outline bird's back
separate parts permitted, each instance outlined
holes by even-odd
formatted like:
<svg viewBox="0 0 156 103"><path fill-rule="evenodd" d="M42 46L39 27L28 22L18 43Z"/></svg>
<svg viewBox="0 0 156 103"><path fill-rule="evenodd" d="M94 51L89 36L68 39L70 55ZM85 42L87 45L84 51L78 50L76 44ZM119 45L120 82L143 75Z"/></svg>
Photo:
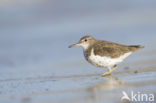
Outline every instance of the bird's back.
<svg viewBox="0 0 156 103"><path fill-rule="evenodd" d="M88 55L89 57L91 52L88 52L92 50L90 49L94 49L94 54L97 55L101 56L105 56L113 58L116 58L120 56L125 54L126 53L133 52L141 48L143 48L142 46L134 45L129 46L121 44L111 42L102 40L97 40L96 43L95 43L91 46L89 47L86 53L87 57Z"/></svg>

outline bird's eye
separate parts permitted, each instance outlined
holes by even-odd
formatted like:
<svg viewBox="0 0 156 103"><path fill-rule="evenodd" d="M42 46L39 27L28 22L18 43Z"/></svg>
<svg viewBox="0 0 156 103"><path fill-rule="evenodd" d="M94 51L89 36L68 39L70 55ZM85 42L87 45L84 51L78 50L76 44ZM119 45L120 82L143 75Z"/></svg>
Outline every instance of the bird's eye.
<svg viewBox="0 0 156 103"><path fill-rule="evenodd" d="M87 39L85 39L85 42L87 42Z"/></svg>

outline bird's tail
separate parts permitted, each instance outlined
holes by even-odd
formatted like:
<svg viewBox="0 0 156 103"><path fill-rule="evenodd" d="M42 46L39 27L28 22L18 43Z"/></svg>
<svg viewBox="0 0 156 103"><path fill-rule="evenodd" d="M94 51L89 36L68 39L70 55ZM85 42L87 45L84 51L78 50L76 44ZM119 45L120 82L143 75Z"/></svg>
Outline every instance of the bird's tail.
<svg viewBox="0 0 156 103"><path fill-rule="evenodd" d="M129 48L131 51L135 51L139 49L144 48L144 46L136 45L130 45Z"/></svg>

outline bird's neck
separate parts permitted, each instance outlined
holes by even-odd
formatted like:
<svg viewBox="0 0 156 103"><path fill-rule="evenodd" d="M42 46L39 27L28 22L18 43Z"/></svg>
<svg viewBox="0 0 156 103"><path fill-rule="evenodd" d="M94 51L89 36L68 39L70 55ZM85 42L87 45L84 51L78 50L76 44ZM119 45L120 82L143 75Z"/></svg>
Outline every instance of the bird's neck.
<svg viewBox="0 0 156 103"><path fill-rule="evenodd" d="M88 61L89 55L90 57L91 51L90 52L91 48L92 47L87 47L89 48L83 49L83 52L86 60Z"/></svg>

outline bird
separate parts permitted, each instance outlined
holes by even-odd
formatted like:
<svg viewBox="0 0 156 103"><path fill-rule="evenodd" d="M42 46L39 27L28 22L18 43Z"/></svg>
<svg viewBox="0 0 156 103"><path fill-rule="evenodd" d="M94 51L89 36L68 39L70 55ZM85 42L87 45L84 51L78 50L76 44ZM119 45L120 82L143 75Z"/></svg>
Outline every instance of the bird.
<svg viewBox="0 0 156 103"><path fill-rule="evenodd" d="M125 45L108 41L102 40L98 40L91 36L85 36L81 38L78 43L70 45L69 48L71 48L77 46L81 46L83 49L84 56L87 61L93 65L97 67L104 68L108 68L108 71L100 75L103 77L111 74L124 59L137 50L138 50L145 47L144 46L136 45Z"/></svg>

